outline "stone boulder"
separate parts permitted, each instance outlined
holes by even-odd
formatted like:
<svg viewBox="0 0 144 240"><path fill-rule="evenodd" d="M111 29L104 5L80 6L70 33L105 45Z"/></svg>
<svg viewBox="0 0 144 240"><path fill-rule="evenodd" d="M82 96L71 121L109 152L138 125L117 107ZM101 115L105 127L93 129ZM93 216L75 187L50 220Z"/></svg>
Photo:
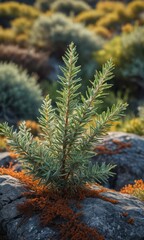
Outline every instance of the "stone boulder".
<svg viewBox="0 0 144 240"><path fill-rule="evenodd" d="M1 152L0 155L0 167L4 167L6 168L13 167L14 171L17 171L18 172L22 170L21 164L19 163L17 159L14 159L10 157L9 152Z"/></svg>
<svg viewBox="0 0 144 240"><path fill-rule="evenodd" d="M105 240L144 240L144 203L140 201L136 198L126 194L122 194L109 190L106 192L100 193L105 197L118 200L118 204L113 204L110 202L105 201L99 198L87 198L81 202L82 209L79 211L83 211L82 219L86 224L97 229L100 233L104 236ZM3 236L7 240L60 240L59 234L54 228L50 227L46 227L44 228L40 227L39 222L38 216L31 217L26 221L22 221L23 218L17 210L17 204L21 203L25 200L22 194L25 190L24 186L18 180L14 178L9 176L4 175L0 177L0 237ZM95 186L95 188L101 188L96 186Z"/></svg>
<svg viewBox="0 0 144 240"><path fill-rule="evenodd" d="M109 133L102 141L101 143L96 146L95 147L95 152L98 154L92 158L92 163L95 164L96 162L100 163L100 164L104 162L108 164L109 163L116 165L116 166L114 170L115 174L113 178L110 178L109 183L107 187L119 190L124 186L128 184L134 183L134 180L139 179L143 179L144 181L144 138L136 135L135 134L131 134L118 132L112 132L114 133Z"/></svg>

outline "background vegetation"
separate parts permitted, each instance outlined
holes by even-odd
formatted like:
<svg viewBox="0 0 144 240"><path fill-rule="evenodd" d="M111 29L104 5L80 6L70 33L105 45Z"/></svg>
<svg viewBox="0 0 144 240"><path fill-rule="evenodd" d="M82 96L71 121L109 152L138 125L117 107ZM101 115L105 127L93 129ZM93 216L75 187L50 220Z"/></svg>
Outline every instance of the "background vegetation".
<svg viewBox="0 0 144 240"><path fill-rule="evenodd" d="M100 70L103 63L112 58L115 65L114 76L112 82L113 86L111 91L105 100L104 107L99 108L99 112L105 110L107 106L111 106L115 102L121 100L127 101L129 105L125 119L121 122L115 124L112 130L121 130L136 133L140 135L144 135L143 122L143 111L138 109L143 109L144 101L144 0L125 0L121 1L111 0L69 0L65 1L61 0L20 0L16 1L2 0L0 4L0 69L1 73L0 80L5 82L5 87L1 88L2 96L0 99L0 122L6 119L11 123L16 123L20 120L27 119L31 120L36 119L37 113L34 109L40 100L40 88L44 97L48 92L52 98L55 107L56 89L60 87L57 80L57 74L59 74L59 66L63 63L61 58L71 40L76 44L79 55L79 63L82 68L81 76L82 80L82 84L81 91L84 93L89 80L94 81L93 77L96 68ZM3 103L3 95L8 99L12 99L11 105ZM34 80L35 88L29 83ZM31 95L35 95L32 102ZM13 87L19 83L18 87ZM11 87L11 91L7 90ZM33 100L37 102L35 105ZM32 110L28 110L33 106Z"/></svg>

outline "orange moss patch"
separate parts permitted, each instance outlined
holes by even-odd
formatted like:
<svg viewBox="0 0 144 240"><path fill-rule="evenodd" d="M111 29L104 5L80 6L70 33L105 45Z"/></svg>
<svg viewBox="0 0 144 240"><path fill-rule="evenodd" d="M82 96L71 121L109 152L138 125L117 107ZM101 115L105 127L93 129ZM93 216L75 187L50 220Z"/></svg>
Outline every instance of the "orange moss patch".
<svg viewBox="0 0 144 240"><path fill-rule="evenodd" d="M19 180L24 184L26 188L30 189L38 193L40 193L44 190L42 189L45 189L45 186L41 185L39 185L39 182L41 181L37 180L33 180L35 179L31 176L26 175L23 171L19 172L14 172L12 168L0 168L0 175L9 175Z"/></svg>
<svg viewBox="0 0 144 240"><path fill-rule="evenodd" d="M37 122L29 120L28 120L24 123L26 123L26 127L31 130L31 133L35 136L37 136L40 132L40 128ZM21 123L21 120L18 124L18 127Z"/></svg>
<svg viewBox="0 0 144 240"><path fill-rule="evenodd" d="M10 150L9 155L12 159L14 159L18 158L19 155L11 151Z"/></svg>
<svg viewBox="0 0 144 240"><path fill-rule="evenodd" d="M129 218L127 221L127 223L132 224L133 226L134 222L134 219L133 218Z"/></svg>
<svg viewBox="0 0 144 240"><path fill-rule="evenodd" d="M67 190L63 196L60 192L56 191L52 188L48 188L43 185L39 185L40 182L38 180L34 180L32 176L25 175L24 171L20 172L15 172L11 169L0 168L0 175L8 174L20 180L30 191L23 194L26 198L26 201L18 206L18 209L24 216L29 217L35 214L39 214L40 218L40 222L42 226L51 225L59 229L61 240L68 240L66 239L73 240L104 240L104 237L95 229L89 227L80 220L82 213L81 211L82 207L80 201L87 197L97 197L105 201L108 201L114 204L118 203L118 200L111 199L101 195L103 193L107 191L107 189L96 184L97 189L93 189L93 185L88 184L82 188L77 189L77 191L71 196ZM77 214L71 207L72 205L76 207L79 212ZM61 224L56 220L61 218Z"/></svg>
<svg viewBox="0 0 144 240"><path fill-rule="evenodd" d="M49 189L43 185L39 185L39 180L34 180L32 176L26 175L23 171L18 173L13 171L12 169L0 168L0 175L10 175L20 180L27 188L31 190L30 192L26 192L23 194L27 200L23 203L18 206L18 210L25 216L29 217L35 214L40 214L40 222L42 226L51 225L59 229L61 240L76 240L104 240L104 237L95 229L89 227L80 220L82 212L77 213L72 210L71 205L72 204L78 209L82 208L80 201L87 197L97 197L105 201L108 201L114 204L118 203L118 201L114 199L111 199L101 195L103 193L109 190L97 184L89 185L91 184L86 184L84 188L80 188L74 193L74 197L68 193L63 196L58 192L53 189ZM125 187L120 191L123 193L127 193L131 194L138 188L144 191L144 182L141 180L137 180L134 185L129 185ZM126 222L129 224L134 224L134 220L132 217L128 217L128 213L124 211L121 215L126 218ZM61 224L56 221L58 218L61 219ZM94 185L99 189L93 189Z"/></svg>
<svg viewBox="0 0 144 240"><path fill-rule="evenodd" d="M134 218L128 216L128 212L123 212L121 215L126 219L126 223L130 224L134 224L134 220L135 222Z"/></svg>
<svg viewBox="0 0 144 240"><path fill-rule="evenodd" d="M123 212L122 215L123 217L127 217L128 216L128 212Z"/></svg>
<svg viewBox="0 0 144 240"><path fill-rule="evenodd" d="M122 193L129 194L133 194L131 195L136 194L134 193L138 190L144 191L144 182L141 178L140 180L135 180L134 183L136 184L133 185L129 184L122 188L120 192Z"/></svg>
<svg viewBox="0 0 144 240"><path fill-rule="evenodd" d="M102 154L106 154L111 155L120 153L122 149L131 147L131 143L126 143L116 140L112 140L113 143L117 145L116 149L112 150L103 145L97 146L96 146L94 150L98 152L97 153L98 155Z"/></svg>

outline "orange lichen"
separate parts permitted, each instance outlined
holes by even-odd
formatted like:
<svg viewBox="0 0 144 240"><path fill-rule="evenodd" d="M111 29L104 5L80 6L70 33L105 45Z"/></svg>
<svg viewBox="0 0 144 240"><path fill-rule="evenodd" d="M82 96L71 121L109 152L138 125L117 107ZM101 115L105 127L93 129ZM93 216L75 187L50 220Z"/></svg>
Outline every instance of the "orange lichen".
<svg viewBox="0 0 144 240"><path fill-rule="evenodd" d="M129 184L122 188L120 192L122 193L129 194L133 194L138 190L144 191L144 182L141 178L140 180L135 180L134 183L136 184L133 185Z"/></svg>
<svg viewBox="0 0 144 240"><path fill-rule="evenodd" d="M134 224L134 219L133 218L129 218L127 221L127 223L132 224Z"/></svg>
<svg viewBox="0 0 144 240"><path fill-rule="evenodd" d="M131 147L131 143L126 143L116 140L112 140L113 143L117 145L117 147L113 150L110 149L103 145L96 146L94 150L98 152L97 153L98 155L102 154L106 154L111 155L120 153L122 149Z"/></svg>
<svg viewBox="0 0 144 240"><path fill-rule="evenodd" d="M37 136L39 134L40 130L40 128L37 122L29 120L28 120L24 123L26 123L26 127L29 129L31 129L31 133L35 136ZM21 120L18 124L19 126L21 124Z"/></svg>
<svg viewBox="0 0 144 240"><path fill-rule="evenodd" d="M29 217L33 215L35 213L40 213L40 221L42 225L42 226L46 226L49 224L53 224L53 226L57 227L60 231L61 240L65 240L69 239L74 240L74 239L81 240L79 239L88 240L104 240L104 237L95 229L89 227L85 224L81 222L79 218L82 214L81 212L79 213L75 213L71 208L70 206L73 202L73 205L77 206L77 202L79 205L78 198L79 194L76 194L75 198L71 198L68 194L62 197L58 192L54 192L50 191L49 193L43 192L42 195L34 196L30 194L29 197L26 202L23 203L18 206L18 210L23 214ZM60 218L62 223L60 224L55 221L58 217ZM84 192L84 189L80 199L85 196L83 196Z"/></svg>
<svg viewBox="0 0 144 240"><path fill-rule="evenodd" d="M42 226L46 226L50 224L56 227L60 232L61 240L66 240L68 239L73 240L77 239L78 240L104 240L104 237L95 229L89 227L80 220L82 213L80 202L83 199L87 197L97 197L105 201L108 201L115 204L119 201L112 199L108 198L102 195L102 193L107 192L107 189L97 184L93 185L87 184L80 188L78 188L76 192L72 195L69 194L69 191L66 191L64 195L52 188L48 188L43 185L39 185L39 180L34 180L32 176L28 176L23 172L15 172L11 169L0 168L0 175L7 174L20 180L30 191L22 194L26 197L26 201L23 203L18 205L18 209L24 216L29 217L35 214L39 214L40 218L40 222ZM72 204L77 209L77 213L71 208ZM61 219L61 224L56 221L57 218ZM96 187L94 190L94 186Z"/></svg>
<svg viewBox="0 0 144 240"><path fill-rule="evenodd" d="M11 168L0 168L0 175L9 175L21 181L25 186L26 187L29 189L30 189L38 193L42 192L45 187L46 186L40 185L39 184L40 181L38 180L33 180L35 179L31 176L25 174L24 171L18 172L13 171L13 169Z"/></svg>
<svg viewBox="0 0 144 240"><path fill-rule="evenodd" d="M11 152L10 150L9 155L12 159L14 159L18 158L19 155L15 153L12 151Z"/></svg>
<svg viewBox="0 0 144 240"><path fill-rule="evenodd" d="M77 239L78 240L96 240L96 239L100 240L104 240L104 237L98 233L95 229L90 228L86 225L83 222L82 224L78 218L79 216L80 215L76 214L65 224L62 224L60 232L62 237L61 236L61 240L69 239L73 240Z"/></svg>
<svg viewBox="0 0 144 240"><path fill-rule="evenodd" d="M127 217L128 216L128 212L123 212L122 215L123 217Z"/></svg>

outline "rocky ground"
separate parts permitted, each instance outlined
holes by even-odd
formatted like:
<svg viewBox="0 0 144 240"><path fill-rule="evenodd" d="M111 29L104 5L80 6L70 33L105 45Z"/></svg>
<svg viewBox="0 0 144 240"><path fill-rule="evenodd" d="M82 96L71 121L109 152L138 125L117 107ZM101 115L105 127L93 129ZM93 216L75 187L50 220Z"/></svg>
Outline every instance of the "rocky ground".
<svg viewBox="0 0 144 240"><path fill-rule="evenodd" d="M113 204L98 198L86 198L82 203L82 221L88 225L97 229L105 238L105 240L144 240L144 202L139 201L137 198L111 190L110 189L106 192L102 193L106 197L118 200L118 204ZM132 134L120 133L110 133L101 143L95 146L95 150L97 154L91 161L95 164L95 162L99 162L100 164L103 162L116 164L115 172L115 176L111 178L107 186L111 188L119 190L120 188L129 183L133 183L135 179L144 179L144 138ZM24 222L22 222L22 217L17 210L17 204L21 203L25 200L22 194L25 190L24 186L15 178L8 176L0 176L0 240L61 240L56 229L48 227L42 228L39 224L39 219L37 215ZM9 167L11 164L17 172L21 170L21 166L17 160L10 158L8 153L0 153L0 166Z"/></svg>
<svg viewBox="0 0 144 240"><path fill-rule="evenodd" d="M107 184L107 187L114 189L119 190L124 186L128 184L132 184L135 180L139 179L143 179L144 181L144 138L136 135L135 134L131 134L118 132L112 132L106 137L104 139L101 144L99 144L95 147L95 151L97 154L92 160L93 164L97 163L98 161L100 165L103 162L107 163L111 163L115 165L116 165L114 172L115 173L114 177L109 179L109 184Z"/></svg>
<svg viewBox="0 0 144 240"><path fill-rule="evenodd" d="M104 236L105 240L144 240L144 203L140 201L134 197L127 195L121 194L117 192L112 192L109 190L101 194L104 196L113 199L118 200L118 203L116 204L111 203L98 198L87 198L81 202L82 208L82 221L86 223L87 225L97 229L100 233ZM0 176L0 233L4 233L8 240L60 240L59 234L54 228L46 227L44 228L40 227L39 222L38 216L31 217L28 221L22 221L22 217L17 210L17 204L21 203L25 200L22 194L25 190L24 186L16 179L12 177L4 175L5 176Z"/></svg>

